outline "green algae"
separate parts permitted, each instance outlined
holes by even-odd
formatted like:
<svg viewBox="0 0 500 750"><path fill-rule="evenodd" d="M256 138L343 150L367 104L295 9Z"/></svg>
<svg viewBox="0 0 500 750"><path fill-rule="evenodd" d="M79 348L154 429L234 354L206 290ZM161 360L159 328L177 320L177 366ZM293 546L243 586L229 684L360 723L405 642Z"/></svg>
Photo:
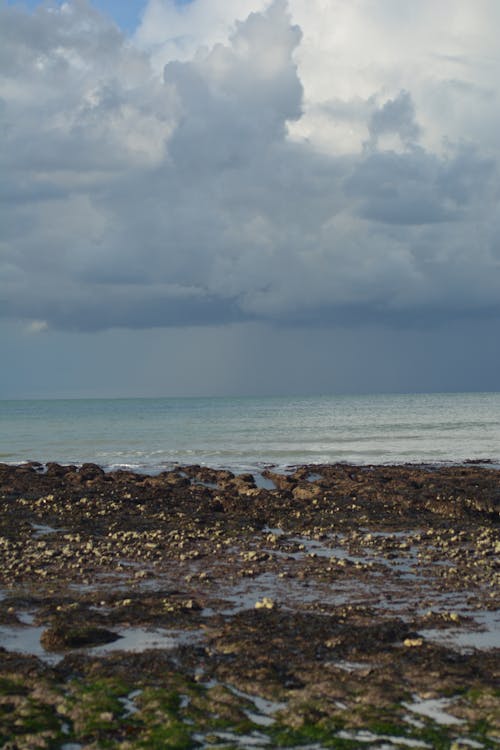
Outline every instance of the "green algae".
<svg viewBox="0 0 500 750"><path fill-rule="evenodd" d="M196 743L192 740L190 728L183 721L181 714L182 699L180 694L177 690L154 687L145 687L138 699L138 712L128 719L137 734L136 747L154 750L164 748L178 748L184 750L195 747Z"/></svg>
<svg viewBox="0 0 500 750"><path fill-rule="evenodd" d="M338 731L343 727L343 723L337 722L317 722L313 723L305 723L298 727L293 727L277 724L266 729L275 747L294 747L313 743L320 744L325 747L342 748L351 748L355 746L351 740L345 740L335 736Z"/></svg>
<svg viewBox="0 0 500 750"><path fill-rule="evenodd" d="M50 750L59 746L59 742L62 736L60 721L56 715L50 702L34 698L28 688L20 684L18 680L2 678L0 685L0 746L6 749L10 747L19 750L26 748L36 747L42 750Z"/></svg>
<svg viewBox="0 0 500 750"><path fill-rule="evenodd" d="M179 722L156 723L146 728L143 736L138 737L134 742L133 747L145 750L162 750L165 748L171 750L190 750L199 746L199 743L193 740L189 728Z"/></svg>
<svg viewBox="0 0 500 750"><path fill-rule="evenodd" d="M255 705L244 697L238 695L227 685L200 685L185 675L173 672L164 676L164 684L151 684L145 675L134 684L114 677L82 677L57 684L43 674L31 679L6 674L0 678L0 746L13 750L29 750L35 747L45 750L55 750L66 742L85 743L102 750L193 750L200 746L201 740L215 750L245 747L245 737L257 732L269 740L269 747L300 747L306 745L343 750L352 750L366 745L355 737L364 730L380 737L424 741L435 750L450 750L458 737L474 739L489 747L495 726L486 718L474 719L474 714L457 730L421 716L422 727L407 726L403 719L403 708L398 704L388 707L365 705L343 710L337 707L335 715L324 713L320 702L311 701L277 714L272 725L263 726L251 720L246 712L255 712ZM456 696L464 703L494 710L499 691L474 689ZM342 729L353 736L338 736ZM224 739L224 732L235 737Z"/></svg>
<svg viewBox="0 0 500 750"><path fill-rule="evenodd" d="M498 732L498 722L496 727L486 719L482 718L472 723L469 729L470 736L477 741L484 743L487 748L494 734ZM498 741L496 743L498 746ZM497 738L498 740L498 733Z"/></svg>
<svg viewBox="0 0 500 750"><path fill-rule="evenodd" d="M28 695L29 689L22 683L22 677L17 677L8 675L10 676L0 676L0 696Z"/></svg>
<svg viewBox="0 0 500 750"><path fill-rule="evenodd" d="M120 681L108 678L102 678L91 683L73 679L69 684L65 700L59 709L64 716L71 729L71 735L72 739L98 742L101 748L111 748L115 746L116 740L123 736L122 716L124 708L120 698L127 694L128 688Z"/></svg>

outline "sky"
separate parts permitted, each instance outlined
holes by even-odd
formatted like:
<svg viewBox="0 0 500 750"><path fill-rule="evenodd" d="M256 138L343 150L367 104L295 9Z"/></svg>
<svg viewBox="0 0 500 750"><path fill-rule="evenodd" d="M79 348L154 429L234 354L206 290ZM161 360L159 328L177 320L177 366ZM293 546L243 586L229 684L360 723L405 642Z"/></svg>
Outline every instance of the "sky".
<svg viewBox="0 0 500 750"><path fill-rule="evenodd" d="M0 0L0 398L299 394L500 390L500 60L496 32L500 25L500 3L491 0L293 0L73 0L41 3Z"/></svg>

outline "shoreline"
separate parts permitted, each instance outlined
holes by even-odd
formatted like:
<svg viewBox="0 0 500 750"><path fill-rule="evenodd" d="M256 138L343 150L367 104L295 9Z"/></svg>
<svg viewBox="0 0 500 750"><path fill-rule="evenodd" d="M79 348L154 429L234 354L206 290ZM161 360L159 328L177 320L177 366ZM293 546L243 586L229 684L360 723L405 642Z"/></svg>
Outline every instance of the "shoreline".
<svg viewBox="0 0 500 750"><path fill-rule="evenodd" d="M105 472L94 463L72 468L49 462L42 473L27 465L0 465L0 647L0 705L15 705L0 737L8 747L86 748L191 747L366 747L371 740L373 747L494 747L500 740L498 689L500 630L497 559L500 551L498 469L469 464L460 466L316 464L298 466L291 474L262 470L267 486L257 486L254 475L187 465L152 475L120 470Z"/></svg>
<svg viewBox="0 0 500 750"><path fill-rule="evenodd" d="M60 467L78 471L83 467L96 467L107 475L112 475L117 472L124 472L143 477L154 477L195 467L200 470L214 472L228 472L234 476L252 474L256 483L265 471L288 475L307 468L312 474L316 468L337 466L355 470L408 469L438 471L442 469L476 468L496 471L500 471L500 460L489 458L471 458L461 460L438 460L392 461L375 462L363 461L358 462L337 460L333 461L305 461L286 463L267 461L232 463L222 463L201 461L183 462L174 460L157 464L108 463L84 460L79 461L41 460L33 459L5 461L0 461L0 467L8 467L16 469L31 468L38 474L46 474L48 467Z"/></svg>

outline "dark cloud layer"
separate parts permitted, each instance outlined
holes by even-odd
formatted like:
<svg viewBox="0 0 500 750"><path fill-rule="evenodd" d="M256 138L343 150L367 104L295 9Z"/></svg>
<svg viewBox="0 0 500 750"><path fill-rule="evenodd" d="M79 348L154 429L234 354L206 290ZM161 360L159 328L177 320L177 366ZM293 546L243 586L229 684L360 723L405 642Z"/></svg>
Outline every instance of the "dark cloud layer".
<svg viewBox="0 0 500 750"><path fill-rule="evenodd" d="M301 30L291 22L285 1L277 0L237 25L229 42L199 51L190 61L167 63L161 78L153 72L148 56L137 49L87 3L82 0L30 14L4 4L0 9L0 125L3 143L0 158L0 316L46 322L53 328L90 331L115 327L137 328L221 324L256 320L282 324L363 324L374 319L388 325L428 325L432 319L497 315L500 311L500 224L498 219L499 175L496 159L469 138L444 144L438 153L422 145L423 127L410 89L363 103L353 91L358 116L365 118L366 138L358 150L340 155L322 153L306 141L289 138L289 124L300 119L304 95L294 56L301 42Z"/></svg>

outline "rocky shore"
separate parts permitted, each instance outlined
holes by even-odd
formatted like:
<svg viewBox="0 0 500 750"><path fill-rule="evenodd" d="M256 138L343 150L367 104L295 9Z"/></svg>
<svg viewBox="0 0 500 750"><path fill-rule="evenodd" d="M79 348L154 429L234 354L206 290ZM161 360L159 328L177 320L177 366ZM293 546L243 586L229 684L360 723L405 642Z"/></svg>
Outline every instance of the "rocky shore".
<svg viewBox="0 0 500 750"><path fill-rule="evenodd" d="M107 473L93 464L80 467L32 464L0 467L0 746L9 750L31 749L238 748L491 748L500 747L499 643L500 472L473 464L461 467L316 465L299 467L285 474L268 470L257 476L188 465L152 477L123 471Z"/></svg>

